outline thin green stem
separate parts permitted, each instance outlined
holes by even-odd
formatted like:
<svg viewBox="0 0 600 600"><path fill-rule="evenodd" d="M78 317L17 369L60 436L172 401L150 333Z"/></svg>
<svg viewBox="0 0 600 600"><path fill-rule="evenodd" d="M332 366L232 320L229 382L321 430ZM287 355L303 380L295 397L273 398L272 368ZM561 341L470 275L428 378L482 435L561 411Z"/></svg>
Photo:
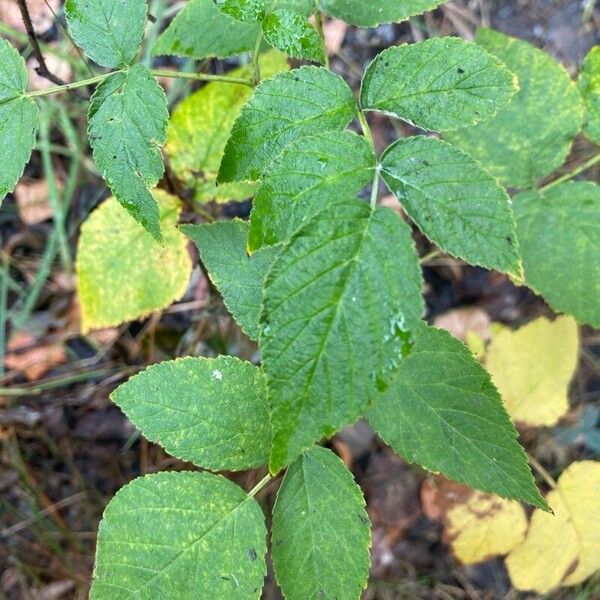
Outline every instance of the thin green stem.
<svg viewBox="0 0 600 600"><path fill-rule="evenodd" d="M101 82L114 73L119 72L119 70L106 73L82 80L48 88L46 89L28 92L24 94L24 96L30 98L50 95L88 86Z"/></svg>
<svg viewBox="0 0 600 600"><path fill-rule="evenodd" d="M267 474L264 478L259 481L248 493L249 497L253 497L267 485L273 478L270 474Z"/></svg>
<svg viewBox="0 0 600 600"><path fill-rule="evenodd" d="M379 193L379 181L381 169L381 165L379 163L374 170L374 174L371 191L370 204L373 209L376 205Z"/></svg>
<svg viewBox="0 0 600 600"><path fill-rule="evenodd" d="M364 137L365 137L375 152L375 148L374 139L371 130L365 115L363 111L358 111L358 117Z"/></svg>
<svg viewBox="0 0 600 600"><path fill-rule="evenodd" d="M150 70L151 74L156 77L161 77L187 79L203 81L214 81L227 83L244 85L252 87L253 86L253 82L247 79L201 73L191 73L172 70Z"/></svg>
<svg viewBox="0 0 600 600"><path fill-rule="evenodd" d="M150 70L151 74L156 77L160 77L189 79L203 81L216 81L228 83L245 85L251 87L254 85L252 81L245 79L218 75L199 73L189 73L172 70ZM116 70L86 79L58 86L55 86L42 90L27 92L24 96L29 98L45 96L63 92L99 83L115 73L121 72L121 70Z"/></svg>
<svg viewBox="0 0 600 600"><path fill-rule="evenodd" d="M259 57L260 59L260 48L262 41L262 31L260 31L257 38L252 54L253 76L253 87L255 87L259 84L261 79Z"/></svg>
<svg viewBox="0 0 600 600"><path fill-rule="evenodd" d="M540 188L540 191L545 191L559 184L572 179L583 172L600 163L600 152L599 152L583 163L571 171L559 177L551 182Z"/></svg>
<svg viewBox="0 0 600 600"><path fill-rule="evenodd" d="M325 61L325 67L330 70L329 54L328 56L325 34L324 30L323 17L322 13L319 10L315 15L316 28L319 35L322 41Z"/></svg>

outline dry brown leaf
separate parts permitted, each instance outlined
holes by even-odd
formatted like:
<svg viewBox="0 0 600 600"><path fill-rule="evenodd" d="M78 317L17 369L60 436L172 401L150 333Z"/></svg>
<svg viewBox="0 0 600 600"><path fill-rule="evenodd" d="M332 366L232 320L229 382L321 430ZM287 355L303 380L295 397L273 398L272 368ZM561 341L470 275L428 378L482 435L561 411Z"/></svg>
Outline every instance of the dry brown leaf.
<svg viewBox="0 0 600 600"><path fill-rule="evenodd" d="M17 331L11 338L7 345L7 351L4 361L5 367L23 374L26 379L30 381L35 381L39 379L50 370L60 364L66 362L67 358L64 348L59 344L38 344L36 338L30 334L24 331Z"/></svg>
<svg viewBox="0 0 600 600"><path fill-rule="evenodd" d="M474 332L487 343L491 338L491 320L488 314L482 309L478 307L467 307L450 310L436 317L434 321L434 326L447 330L455 337L463 342L467 342L469 337L469 332Z"/></svg>
<svg viewBox="0 0 600 600"><path fill-rule="evenodd" d="M325 41L325 43L328 55L335 55L340 50L347 32L348 26L344 21L337 19L327 19L323 25L323 30Z"/></svg>
<svg viewBox="0 0 600 600"><path fill-rule="evenodd" d="M16 186L14 194L16 199L19 215L22 221L28 225L34 225L52 218L53 212L48 199L48 185L44 179L33 181L21 180ZM63 185L57 181L60 189Z"/></svg>

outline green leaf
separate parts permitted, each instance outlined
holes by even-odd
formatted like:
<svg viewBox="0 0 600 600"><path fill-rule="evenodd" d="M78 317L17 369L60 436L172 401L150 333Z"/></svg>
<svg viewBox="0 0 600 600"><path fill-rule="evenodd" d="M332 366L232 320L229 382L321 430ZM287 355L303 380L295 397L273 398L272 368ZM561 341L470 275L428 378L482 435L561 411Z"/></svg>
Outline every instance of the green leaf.
<svg viewBox="0 0 600 600"><path fill-rule="evenodd" d="M223 58L253 49L260 31L260 26L254 23L250 24L240 22L224 14L218 9L213 0L190 0L178 14L169 26L159 38L152 51L153 55L172 55L189 57L200 60L209 57Z"/></svg>
<svg viewBox="0 0 600 600"><path fill-rule="evenodd" d="M471 263L519 275L521 270L514 219L510 206L510 200L504 189L471 158L459 150L440 140L431 137L417 136L400 139L385 151L381 159L383 179L421 230L442 249Z"/></svg>
<svg viewBox="0 0 600 600"><path fill-rule="evenodd" d="M7 193L11 192L20 178L29 159L35 143L35 134L38 127L39 110L35 102L25 97L28 85L28 75L23 59L14 47L9 44L6 40L0 39L0 147L6 150L3 154L2 168L0 170L0 205Z"/></svg>
<svg viewBox="0 0 600 600"><path fill-rule="evenodd" d="M409 228L393 210L381 207L374 209L361 200L351 198L332 203L292 236L275 259L264 283L261 346L272 411L273 443L270 466L273 473L288 464L313 443L357 419L387 382L410 347L410 332L419 323L423 308L421 274Z"/></svg>
<svg viewBox="0 0 600 600"><path fill-rule="evenodd" d="M328 131L311 136L302 138L290 144L265 172L262 185L254 201L250 220L249 249L253 251L264 245L276 244L286 239L304 223L325 207L323 198L335 198L357 193L372 181L376 158L372 148L365 138L348 131Z"/></svg>
<svg viewBox="0 0 600 600"><path fill-rule="evenodd" d="M528 192L517 195L514 200L514 209L517 225L517 231L524 267L526 284L544 297L554 310L572 314L580 322L600 328L600 244L600 187L590 182L579 181L558 184L546 190Z"/></svg>
<svg viewBox="0 0 600 600"><path fill-rule="evenodd" d="M364 74L361 91L361 105L363 109L383 111L424 129L443 131L471 125L490 118L500 109L505 107L518 89L516 79L501 61L475 44L454 37L439 37L412 44L392 47L380 53L368 67Z"/></svg>
<svg viewBox="0 0 600 600"><path fill-rule="evenodd" d="M578 82L578 87L584 102L585 112L583 127L583 131L586 136L595 143L600 145L600 45L596 45L590 51L584 60Z"/></svg>
<svg viewBox="0 0 600 600"><path fill-rule="evenodd" d="M167 101L163 90L145 67L139 64L110 76L99 85L92 98L89 109L89 121L88 134L95 162L116 197L135 219L143 225L158 241L161 237L158 208L148 188L154 187L162 177L164 169L160 146L166 141L166 130L168 119Z"/></svg>
<svg viewBox="0 0 600 600"><path fill-rule="evenodd" d="M74 40L94 62L105 67L113 68L126 66L132 63L139 52L146 24L148 7L146 0L66 0L65 9L69 30Z"/></svg>
<svg viewBox="0 0 600 600"><path fill-rule="evenodd" d="M266 0L213 0L221 12L239 21L249 23L260 22L264 19L267 9L267 4Z"/></svg>
<svg viewBox="0 0 600 600"><path fill-rule="evenodd" d="M252 339L257 339L259 334L259 318L262 294L262 285L268 270L278 250L274 247L262 249L248 256L246 249L248 234L248 223L240 220L232 220L203 225L182 225L181 230L195 243L199 250L201 259L208 272L210 279L222 295L224 303L244 332Z"/></svg>
<svg viewBox="0 0 600 600"><path fill-rule="evenodd" d="M77 285L79 301L81 306L81 326L83 334L92 329L118 325L123 322L144 317L167 306L185 293L193 267L187 249L187 239L175 228L180 210L180 204L177 199L157 189L153 193L158 202L163 238L162 244L157 244L153 237L131 218L123 207L113 197L104 202L90 215L81 228L77 254Z"/></svg>
<svg viewBox="0 0 600 600"><path fill-rule="evenodd" d="M143 372L131 378L112 393L111 398L150 441L158 443L173 456L216 471L231 470L244 470L267 464L270 451L271 438L270 419L264 374L254 365L230 356L221 356L215 359L190 357L162 362L151 366Z"/></svg>
<svg viewBox="0 0 600 600"><path fill-rule="evenodd" d="M359 599L367 581L369 568L370 524L361 490L341 460L329 450L319 447L313 447L297 459L288 469L279 490L273 512L272 553L277 580L287 600L317 600L327 598L337 598L341 600Z"/></svg>
<svg viewBox="0 0 600 600"><path fill-rule="evenodd" d="M368 414L369 422L384 440L404 458L434 472L439 472L459 482L503 497L523 500L541 508L546 506L536 487L527 463L527 458L517 439L517 434L503 406L502 401L488 374L465 346L445 331L423 324L415 334L415 343L411 354L401 363L394 381Z"/></svg>
<svg viewBox="0 0 600 600"><path fill-rule="evenodd" d="M373 27L382 23L401 22L411 17L433 9L442 4L445 0L338 0L319 0L320 7L326 14L343 20L351 24L366 27Z"/></svg>
<svg viewBox="0 0 600 600"><path fill-rule="evenodd" d="M223 200L242 200L252 195L256 186L248 183L227 184L217 187L215 181L226 143L231 133L231 128L243 105L253 91L247 86L213 81L186 98L177 107L170 118L165 149L171 168L186 188L193 189L195 200L202 202L214 199ZM275 51L270 51L260 55L260 69L262 78L268 78L276 73L289 69L287 60L283 54ZM234 77L250 77L252 71L248 66L231 72L227 74Z"/></svg>
<svg viewBox="0 0 600 600"><path fill-rule="evenodd" d="M264 557L266 550L264 516L258 504L239 487L224 477L204 472L185 472L164 472L137 478L119 490L108 505L99 527L94 579L90 595L92 600L157 599L195 598L206 592L220 600L259 599L267 569Z"/></svg>
<svg viewBox="0 0 600 600"><path fill-rule="evenodd" d="M509 106L490 121L446 135L447 139L469 153L505 186L524 188L532 186L563 163L570 150L573 139L580 130L582 121L582 105L579 93L565 69L545 53L527 43L488 29L478 30L476 42L500 59L518 76L520 89Z"/></svg>
<svg viewBox="0 0 600 600"><path fill-rule="evenodd" d="M315 61L321 63L325 63L325 47L319 35L306 18L292 11L284 9L279 9L267 15L263 22L263 37L268 44L292 57Z"/></svg>
<svg viewBox="0 0 600 600"><path fill-rule="evenodd" d="M324 68L307 66L285 73L281 73L259 85L234 124L231 136L227 144L217 180L223 182L247 179L256 180L275 157L290 143L316 131L341 130L356 116L357 108L353 93L341 77Z"/></svg>

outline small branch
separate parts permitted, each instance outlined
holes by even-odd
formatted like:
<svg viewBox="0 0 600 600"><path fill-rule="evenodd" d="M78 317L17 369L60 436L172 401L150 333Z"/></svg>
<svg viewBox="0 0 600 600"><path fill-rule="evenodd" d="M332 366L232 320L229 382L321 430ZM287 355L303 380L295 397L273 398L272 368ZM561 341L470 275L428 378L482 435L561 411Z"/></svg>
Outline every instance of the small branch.
<svg viewBox="0 0 600 600"><path fill-rule="evenodd" d="M541 187L539 191L543 192L559 184L572 179L583 172L600 163L600 153L598 153L571 171L565 174L542 187Z"/></svg>
<svg viewBox="0 0 600 600"><path fill-rule="evenodd" d="M27 5L26 0L17 0L17 4L19 8L29 41L32 47L33 53L39 65L35 70L41 76L58 85L63 85L65 82L61 79L49 71L35 33Z"/></svg>

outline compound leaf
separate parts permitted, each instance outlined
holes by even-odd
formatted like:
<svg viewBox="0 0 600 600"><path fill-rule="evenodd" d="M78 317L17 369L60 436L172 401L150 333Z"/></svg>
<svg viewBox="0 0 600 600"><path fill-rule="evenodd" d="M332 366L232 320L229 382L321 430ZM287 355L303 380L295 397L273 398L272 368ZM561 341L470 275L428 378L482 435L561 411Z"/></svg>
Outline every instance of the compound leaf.
<svg viewBox="0 0 600 600"><path fill-rule="evenodd" d="M325 62L325 47L318 33L306 18L290 10L278 9L266 16L262 24L264 40L271 46L292 57L315 61L321 63Z"/></svg>
<svg viewBox="0 0 600 600"><path fill-rule="evenodd" d="M248 236L248 223L240 220L232 220L203 225L182 225L181 230L195 243L212 282L222 295L224 303L244 332L253 339L257 339L259 334L259 317L262 294L262 285L268 270L278 250L276 247L264 248L248 256L246 248Z"/></svg>
<svg viewBox="0 0 600 600"><path fill-rule="evenodd" d="M133 597L150 600L156 598L194 598L200 590L210 590L210 595L225 600L259 600L265 574L266 531L263 514L258 504L239 487L223 477L205 472L163 472L138 478L119 490L108 505L99 527L94 579L90 596L94 600L125 600Z"/></svg>
<svg viewBox="0 0 600 600"><path fill-rule="evenodd" d="M341 460L329 450L319 447L314 447L298 458L288 469L279 490L273 512L272 555L277 580L287 600L316 600L320 598L359 599L367 581L369 566L370 524L361 490Z"/></svg>
<svg viewBox="0 0 600 600"><path fill-rule="evenodd" d="M180 204L177 199L157 190L153 192L160 209L160 220L163 232L163 244L157 244L150 234L131 218L122 206L113 198L106 201L90 215L81 228L77 256L77 283L78 295L81 306L82 331L118 325L123 322L143 317L167 306L185 292L191 274L192 264L186 247L187 239L175 228L180 210Z"/></svg>
<svg viewBox="0 0 600 600"><path fill-rule="evenodd" d="M315 131L341 130L356 116L357 108L352 91L339 76L324 68L305 66L276 76L258 86L254 94L243 108L233 127L231 136L226 146L218 177L219 183L247 179L258 179L273 159L290 143Z"/></svg>
<svg viewBox="0 0 600 600"><path fill-rule="evenodd" d="M156 239L160 241L159 210L148 188L154 187L163 175L164 167L160 149L166 140L166 131L168 120L167 102L163 90L145 67L138 63L124 71L115 73L102 82L95 91L90 104L88 134L95 162L116 197L135 219L143 225Z"/></svg>
<svg viewBox="0 0 600 600"><path fill-rule="evenodd" d="M421 275L409 229L396 212L386 208L371 209L368 204L355 198L328 203L328 207L302 227L286 242L274 261L265 281L260 340L272 411L273 443L270 468L274 473L289 463L313 443L357 419L373 400L379 390L385 387L404 355L410 351L410 332L418 325L423 309Z"/></svg>
<svg viewBox="0 0 600 600"><path fill-rule="evenodd" d="M6 40L0 39L0 147L7 150L2 152L3 162L0 172L0 205L6 194L13 190L17 182L21 176L28 161L35 143L35 137L39 119L39 111L35 102L23 96L28 88L28 75L23 59L14 47L9 44Z"/></svg>
<svg viewBox="0 0 600 600"><path fill-rule="evenodd" d="M600 187L590 182L577 181L562 183L540 191L525 192L516 196L513 205L517 226L517 233L524 267L526 284L545 298L554 309L572 314L580 322L600 328L600 244Z"/></svg>
<svg viewBox="0 0 600 600"><path fill-rule="evenodd" d="M506 328L496 333L488 347L485 357L485 364L501 394L506 408L513 421L533 426L553 426L569 409L568 392L569 384L577 368L579 343L578 328L573 318L562 315L551 322L542 316L515 331Z"/></svg>
<svg viewBox="0 0 600 600"><path fill-rule="evenodd" d="M475 488L507 498L523 500L539 507L545 507L528 466L526 455L517 441L517 434L503 406L502 401L488 374L466 347L447 332L423 324L414 334L415 341L411 354L402 362L392 383L368 414L369 421L382 438L405 459Z"/></svg>
<svg viewBox="0 0 600 600"><path fill-rule="evenodd" d="M493 119L472 128L466 128L446 135L448 140L458 145L474 157L494 176L499 178L502 185L522 188L531 187L563 163L582 124L582 103L577 89L565 69L544 52L525 42L488 29L478 30L476 42L503 61L518 77L520 89L510 104Z"/></svg>
<svg viewBox="0 0 600 600"><path fill-rule="evenodd" d="M249 249L253 251L264 245L276 244L286 239L304 223L325 207L322 200L357 193L372 180L376 159L372 148L365 138L348 131L327 131L297 140L289 145L267 170L263 178L262 185L254 201L250 220Z"/></svg>
<svg viewBox="0 0 600 600"><path fill-rule="evenodd" d="M600 144L600 44L592 48L584 60L578 82L578 86L583 99L585 111L583 127L583 131L586 136L597 144Z"/></svg>
<svg viewBox="0 0 600 600"><path fill-rule="evenodd" d="M112 393L111 398L150 441L158 443L174 456L212 470L244 470L267 464L270 450L271 430L266 386L263 373L253 365L230 356L221 356L216 359L189 357L154 364L120 386Z"/></svg>
<svg viewBox="0 0 600 600"><path fill-rule="evenodd" d="M364 74L361 91L361 105L363 109L382 111L429 130L444 131L475 124L490 118L500 109L505 107L518 89L516 78L500 60L478 45L454 37L439 37L412 44L393 47L383 51L370 64Z"/></svg>
<svg viewBox="0 0 600 600"><path fill-rule="evenodd" d="M548 493L547 500L554 514L534 510L525 541L513 550L506 559L508 573L515 588L519 590L531 590L544 594L558 586L573 585L581 583L600 568L600 521L598 517L600 510L600 463L591 460L572 463L560 476L557 487Z"/></svg>
<svg viewBox="0 0 600 600"><path fill-rule="evenodd" d="M113 68L126 66L132 63L139 52L147 19L148 6L146 0L66 0L65 9L69 30L74 40L94 62L105 67Z"/></svg>
<svg viewBox="0 0 600 600"><path fill-rule="evenodd" d="M442 141L431 137L416 136L398 140L384 152L381 159L383 179L422 231L443 250L477 265L519 275L521 269L514 218L510 206L510 200L505 190L472 159L461 151Z"/></svg>
<svg viewBox="0 0 600 600"><path fill-rule="evenodd" d="M319 0L320 7L326 14L343 20L351 24L366 27L373 27L382 23L401 22L411 17L433 9L441 4L446 0L368 0Z"/></svg>
<svg viewBox="0 0 600 600"><path fill-rule="evenodd" d="M248 86L221 82L211 82L182 101L173 112L169 122L165 151L169 159L170 167L187 188L194 190L194 199L203 203L214 198L220 201L243 200L252 195L255 189L253 184L243 182L216 186L216 176L233 123L252 92ZM261 76L266 79L279 72L290 69L284 55L275 51L270 51L260 55L260 66ZM252 71L248 66L228 73L231 77L250 77Z"/></svg>

